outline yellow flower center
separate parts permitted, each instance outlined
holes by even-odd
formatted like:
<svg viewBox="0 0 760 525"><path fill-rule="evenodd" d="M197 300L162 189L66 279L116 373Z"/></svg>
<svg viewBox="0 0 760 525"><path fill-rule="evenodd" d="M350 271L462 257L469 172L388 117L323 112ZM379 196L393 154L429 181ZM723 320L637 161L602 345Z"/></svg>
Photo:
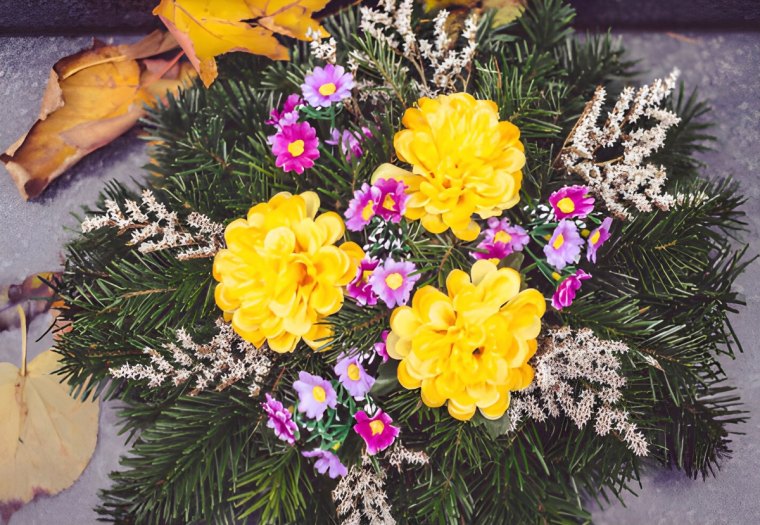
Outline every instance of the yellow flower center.
<svg viewBox="0 0 760 525"><path fill-rule="evenodd" d="M368 282L368 281L370 277L373 273L373 270L364 270L362 273L362 282Z"/></svg>
<svg viewBox="0 0 760 525"><path fill-rule="evenodd" d="M332 450L334 450L336 451L340 448L341 444L339 442L332 446Z"/></svg>
<svg viewBox="0 0 760 525"><path fill-rule="evenodd" d="M289 153L294 157L298 157L304 153L305 149L305 145L303 140L298 139L290 143L287 148Z"/></svg>
<svg viewBox="0 0 760 525"><path fill-rule="evenodd" d="M396 204L396 202L392 196L393 195L387 194L384 199L382 205L384 209L389 210L393 210Z"/></svg>
<svg viewBox="0 0 760 525"><path fill-rule="evenodd" d="M369 425L373 436L376 435L381 434L384 430L385 426L383 422L379 420L374 420L369 423Z"/></svg>
<svg viewBox="0 0 760 525"><path fill-rule="evenodd" d="M552 275L552 277L555 281L559 281L561 277L561 276L558 272L554 272L550 275Z"/></svg>
<svg viewBox="0 0 760 525"><path fill-rule="evenodd" d="M510 242L512 238L512 236L506 232L502 231L500 231L496 233L494 237L494 241L506 244Z"/></svg>
<svg viewBox="0 0 760 525"><path fill-rule="evenodd" d="M585 229L582 229L580 233L583 238L587 238L590 234L590 232L588 229L584 228Z"/></svg>
<svg viewBox="0 0 760 525"><path fill-rule="evenodd" d="M319 90L318 90L320 94L324 96L328 96L333 94L335 93L337 88L335 84L331 82L332 83L327 83L320 86Z"/></svg>
<svg viewBox="0 0 760 525"><path fill-rule="evenodd" d="M361 375L359 367L357 365L352 363L348 366L347 373L348 377L353 381L357 381L360 379L360 375Z"/></svg>
<svg viewBox="0 0 760 525"><path fill-rule="evenodd" d="M557 207L564 213L572 213L575 209L575 204L571 198L565 197L557 202Z"/></svg>
<svg viewBox="0 0 760 525"><path fill-rule="evenodd" d="M374 215L374 203L371 199L365 206L362 210L361 215L363 220L365 221L369 221Z"/></svg>
<svg viewBox="0 0 760 525"><path fill-rule="evenodd" d="M589 239L592 245L596 245L598 242L600 238L600 231L598 230L591 235L590 239Z"/></svg>
<svg viewBox="0 0 760 525"><path fill-rule="evenodd" d="M401 274L397 272L389 274L385 279L386 285L392 290L398 289L403 283L403 278Z"/></svg>
<svg viewBox="0 0 760 525"><path fill-rule="evenodd" d="M314 386L312 391L312 395L316 402L322 403L325 402L326 398L326 393L324 389L320 386Z"/></svg>
<svg viewBox="0 0 760 525"><path fill-rule="evenodd" d="M552 244L552 245L554 249L559 249L564 243L564 238L563 234L560 233L556 238Z"/></svg>

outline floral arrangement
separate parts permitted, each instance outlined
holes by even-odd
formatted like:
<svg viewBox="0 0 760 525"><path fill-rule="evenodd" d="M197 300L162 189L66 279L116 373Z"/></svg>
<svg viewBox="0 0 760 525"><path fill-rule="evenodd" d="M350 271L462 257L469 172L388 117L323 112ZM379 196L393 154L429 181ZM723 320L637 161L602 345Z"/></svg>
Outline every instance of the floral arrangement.
<svg viewBox="0 0 760 525"><path fill-rule="evenodd" d="M100 508L106 519L136 523L243 522L250 516L260 523L505 523L586 522L588 498L623 497L645 464L660 463L705 476L727 452L731 426L744 420L717 360L738 346L727 316L741 300L731 286L747 262L731 239L741 227L740 197L733 182L706 180L692 154L702 148L705 106L678 87L677 73L634 89L621 47L605 37L576 41L568 25L573 9L556 0L532 1L518 19L498 24L489 10L425 11L410 1L381 0L377 7L350 8L323 21L332 38L312 31L309 42L294 44L289 63L236 54L219 58L219 77L210 88L196 84L150 114L153 179L139 196L116 184L107 189L101 207L86 212L80 237L72 242L60 290L72 328L58 342L65 377L82 396L120 397L127 404L124 427L137 436Z"/></svg>

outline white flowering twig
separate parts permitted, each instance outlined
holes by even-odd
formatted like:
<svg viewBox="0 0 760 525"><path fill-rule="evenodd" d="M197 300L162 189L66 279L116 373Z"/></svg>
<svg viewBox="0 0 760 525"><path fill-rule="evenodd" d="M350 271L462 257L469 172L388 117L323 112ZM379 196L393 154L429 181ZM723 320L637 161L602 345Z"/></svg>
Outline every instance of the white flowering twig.
<svg viewBox="0 0 760 525"><path fill-rule="evenodd" d="M122 206L110 199L105 201L106 211L103 215L86 217L80 226L83 233L106 227L118 228L120 234L131 231L130 245L137 245L140 252L145 253L170 249L182 249L175 254L178 260L213 257L223 246L224 226L213 221L203 214L193 212L181 223L176 212L171 212L157 200L151 190L144 189L140 203L130 200L125 200Z"/></svg>
<svg viewBox="0 0 760 525"><path fill-rule="evenodd" d="M337 513L341 518L342 525L361 525L363 518L372 525L391 525L397 523L393 517L385 488L385 481L388 471L383 467L377 469L369 456L365 453L362 457L361 463L352 466L347 475L342 478L332 493L333 499L336 505ZM403 465L424 465L430 460L424 452L407 450L398 438L394 445L384 453L383 458L387 464L401 472Z"/></svg>
<svg viewBox="0 0 760 525"><path fill-rule="evenodd" d="M260 386L270 372L272 364L267 356L266 347L258 349L238 336L229 324L218 318L216 325L218 333L205 345L195 343L183 328L176 331L177 344L173 343L164 344L162 352L148 347L143 352L150 356L150 364L125 364L117 368L110 369L109 373L115 378L124 378L134 380L148 380L148 387L156 388L170 381L176 386L192 381L193 387L190 396L211 389L221 391L240 381L251 380L249 389L251 396L256 397L260 391Z"/></svg>
<svg viewBox="0 0 760 525"><path fill-rule="evenodd" d="M621 372L620 355L628 351L627 345L618 341L602 340L596 337L590 329L585 328L574 331L567 326L549 330L539 344L539 348L533 362L536 374L535 380L527 389L513 393L509 413L513 431L525 417L544 422L549 417L559 417L562 413L581 429L593 418L595 431L602 437L614 431L636 455L645 456L648 452L648 444L643 435L629 419L629 415L615 406L622 398L622 390L626 382Z"/></svg>
<svg viewBox="0 0 760 525"><path fill-rule="evenodd" d="M408 61L420 76L420 82L414 82L421 96L430 96L457 91L464 86L457 86L458 79L465 83L462 73L471 66L477 47L477 35L479 16L475 11L466 19L461 35L464 45L457 49L456 42L446 29L446 24L449 14L447 10L441 10L434 19L434 37L432 41L418 38L412 23L414 0L381 0L376 8L364 7L360 9L361 14L360 29ZM354 51L349 58L349 67L356 74L359 62L370 62L369 57L360 52Z"/></svg>
<svg viewBox="0 0 760 525"><path fill-rule="evenodd" d="M318 59L323 60L329 63L335 64L337 60L337 43L335 39L331 37L329 40L324 40L320 32L309 28L307 32L306 36L312 40L309 43L310 51L313 56Z"/></svg>
<svg viewBox="0 0 760 525"><path fill-rule="evenodd" d="M556 164L563 169L584 179L592 192L603 200L610 213L622 220L631 219L630 204L641 212L648 212L654 209L669 210L674 203L674 197L663 191L667 176L665 168L644 161L663 146L669 129L680 122L680 118L673 112L662 107L662 103L675 87L678 71L674 70L665 80L656 79L651 85L645 85L637 90L631 87L626 87L607 116L603 126L599 128L598 123L607 92L601 86L597 88L592 99L587 103L581 116L567 138L557 158ZM622 153L613 159L605 160L599 158L600 149L622 147ZM655 123L650 127L636 126L643 117Z"/></svg>

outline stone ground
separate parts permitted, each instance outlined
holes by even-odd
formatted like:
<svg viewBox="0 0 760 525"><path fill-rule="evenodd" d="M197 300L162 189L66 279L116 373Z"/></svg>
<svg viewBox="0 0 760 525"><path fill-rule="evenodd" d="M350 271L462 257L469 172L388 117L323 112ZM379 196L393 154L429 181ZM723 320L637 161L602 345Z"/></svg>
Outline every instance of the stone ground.
<svg viewBox="0 0 760 525"><path fill-rule="evenodd" d="M665 75L674 67L679 67L688 86L699 86L701 94L713 103L720 148L703 156L710 176L732 175L741 181L748 202L744 210L748 213L750 253L760 253L760 107L760 33L729 33L705 32L678 34L633 32L620 34L633 57L641 59L642 81ZM676 472L658 470L647 474L637 497L628 496L627 507L617 503L593 513L598 525L668 524L735 525L760 522L760 498L756 497L760 481L760 354L757 343L760 339L760 262L741 277L737 284L749 304L741 316L734 317L736 331L745 345L746 353L724 366L753 416L733 441L734 456L724 462L716 479L693 481ZM30 273L58 269L61 265L61 249L78 222L70 215L93 203L108 180L129 181L144 176L141 167L147 159L142 145L134 132L84 160L33 202L22 202L9 176L0 168L0 284L18 282ZM0 37L0 94L4 116L0 137L0 148L12 143L33 124L50 67L61 57L88 45L88 37ZM36 500L15 514L8 525L87 525L96 523L97 490L108 484L108 473L118 466L118 456L124 449L124 439L115 432L115 407L104 406L100 421L100 436L95 454L80 480L71 488L58 496ZM0 334L0 361L19 361L20 333L16 331ZM46 330L45 320L37 320L31 324L31 342ZM31 345L31 356L52 344L49 337Z"/></svg>

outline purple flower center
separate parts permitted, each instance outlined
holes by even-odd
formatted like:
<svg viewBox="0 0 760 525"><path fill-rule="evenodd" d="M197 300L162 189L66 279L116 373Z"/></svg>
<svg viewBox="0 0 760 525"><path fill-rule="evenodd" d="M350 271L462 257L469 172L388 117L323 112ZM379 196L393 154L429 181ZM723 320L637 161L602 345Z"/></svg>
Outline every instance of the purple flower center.
<svg viewBox="0 0 760 525"><path fill-rule="evenodd" d="M337 89L337 88L335 84L336 83L330 82L321 85L318 90L321 95L325 96L329 96L335 93Z"/></svg>
<svg viewBox="0 0 760 525"><path fill-rule="evenodd" d="M324 389L320 386L314 386L312 391L312 395L315 401L321 403L325 402L326 398L326 393Z"/></svg>
<svg viewBox="0 0 760 525"><path fill-rule="evenodd" d="M359 367L355 364L353 363L348 366L347 370L347 374L349 378L353 381L357 381L360 379L361 373Z"/></svg>
<svg viewBox="0 0 760 525"><path fill-rule="evenodd" d="M599 241L601 235L601 231L598 229L591 235L590 239L589 239L592 245L596 245Z"/></svg>
<svg viewBox="0 0 760 525"><path fill-rule="evenodd" d="M498 231L494 236L494 241L500 243L506 244L510 242L512 240L512 236L508 233L504 231Z"/></svg>
<svg viewBox="0 0 760 525"><path fill-rule="evenodd" d="M567 214L571 213L575 211L575 204L572 199L568 197L564 197L557 202L557 206L562 212Z"/></svg>
<svg viewBox="0 0 760 525"><path fill-rule="evenodd" d="M371 200L369 200L362 210L361 214L363 221L369 221L374 215L374 202Z"/></svg>
<svg viewBox="0 0 760 525"><path fill-rule="evenodd" d="M385 425L381 420L377 419L370 422L369 425L373 436L376 435L382 434L385 428Z"/></svg>
<svg viewBox="0 0 760 525"><path fill-rule="evenodd" d="M555 249L559 249L564 243L564 238L563 234L559 233L552 244L553 248Z"/></svg>
<svg viewBox="0 0 760 525"><path fill-rule="evenodd" d="M403 277L399 272L395 272L390 274L385 278L385 282L388 287L392 290L396 290L402 286L403 282Z"/></svg>
<svg viewBox="0 0 760 525"><path fill-rule="evenodd" d="M305 149L305 144L303 140L299 139L288 144L287 149L290 154L294 157L298 157L304 153Z"/></svg>
<svg viewBox="0 0 760 525"><path fill-rule="evenodd" d="M384 209L391 211L393 211L396 205L396 202L391 194L387 194L385 197L382 205Z"/></svg>

